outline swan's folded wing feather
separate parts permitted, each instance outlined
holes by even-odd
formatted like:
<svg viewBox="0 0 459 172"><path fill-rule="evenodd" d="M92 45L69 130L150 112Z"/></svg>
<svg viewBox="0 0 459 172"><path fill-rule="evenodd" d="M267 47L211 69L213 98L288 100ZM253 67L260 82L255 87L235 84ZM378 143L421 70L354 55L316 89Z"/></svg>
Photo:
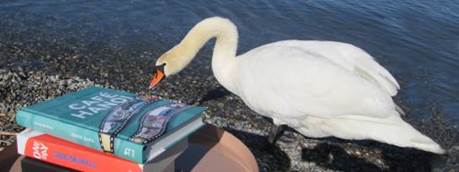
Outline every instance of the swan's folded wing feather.
<svg viewBox="0 0 459 172"><path fill-rule="evenodd" d="M267 48L265 49L280 47L295 47L316 55L325 58L338 65L348 70L373 83L388 93L392 96L396 95L398 90L400 87L396 80L386 69L375 61L373 57L363 50L351 44L331 41L312 41L290 40L276 42L271 44L267 44L258 48Z"/></svg>
<svg viewBox="0 0 459 172"><path fill-rule="evenodd" d="M291 116L316 115L321 116L362 115L362 116L385 117L394 109L390 95L375 85L357 76L350 71L335 63L331 63L328 59L321 57L314 53L295 46L265 46L242 55L239 71L240 73L241 91L239 95L249 107L261 114L287 114Z"/></svg>
<svg viewBox="0 0 459 172"><path fill-rule="evenodd" d="M333 46L334 52L331 52L336 55L328 54L331 51L319 51L322 55L332 61L361 76L361 77L374 83L386 91L392 96L396 95L398 90L400 87L398 83L392 75L382 66L375 61L373 57L363 50L350 44L344 43L333 42L329 42L329 46Z"/></svg>

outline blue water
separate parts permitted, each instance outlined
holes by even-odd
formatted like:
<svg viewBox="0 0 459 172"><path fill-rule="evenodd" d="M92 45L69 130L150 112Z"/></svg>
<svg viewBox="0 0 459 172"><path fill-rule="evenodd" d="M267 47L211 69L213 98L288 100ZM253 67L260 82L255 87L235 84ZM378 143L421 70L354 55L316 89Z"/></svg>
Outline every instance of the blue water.
<svg viewBox="0 0 459 172"><path fill-rule="evenodd" d="M34 43L39 42L50 43L63 41L82 49L90 51L92 47L100 46L129 51L148 51L157 56L177 43L193 24L207 17L216 15L230 18L239 27L240 35L239 52L241 53L265 43L288 39L308 39L340 41L354 44L364 49L370 53L397 78L401 85L401 90L396 98L411 118L422 121L429 121L432 113L439 113L445 117L448 123L458 127L459 119L459 3L453 0L433 1L401 0L397 1L381 0L368 1L348 0L300 1L296 0L284 1L205 1L145 1L141 0L121 1L89 1L57 0L27 1L0 1L0 42L30 39Z"/></svg>

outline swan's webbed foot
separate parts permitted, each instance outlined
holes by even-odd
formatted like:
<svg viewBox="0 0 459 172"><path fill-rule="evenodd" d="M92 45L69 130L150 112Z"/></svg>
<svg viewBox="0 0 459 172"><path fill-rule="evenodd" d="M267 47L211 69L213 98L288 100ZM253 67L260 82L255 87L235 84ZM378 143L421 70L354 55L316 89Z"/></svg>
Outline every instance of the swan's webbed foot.
<svg viewBox="0 0 459 172"><path fill-rule="evenodd" d="M268 143L273 144L277 143L276 142L284 132L287 127L286 125L281 125L277 126L277 125L273 127L272 128L268 135Z"/></svg>

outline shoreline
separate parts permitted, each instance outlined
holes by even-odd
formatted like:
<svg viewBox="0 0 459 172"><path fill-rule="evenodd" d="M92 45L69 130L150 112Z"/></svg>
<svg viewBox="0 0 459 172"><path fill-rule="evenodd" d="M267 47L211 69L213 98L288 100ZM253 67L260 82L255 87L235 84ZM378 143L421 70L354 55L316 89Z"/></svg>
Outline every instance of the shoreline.
<svg viewBox="0 0 459 172"><path fill-rule="evenodd" d="M442 161L438 167L430 164L436 156L428 153L412 149L399 148L392 146L371 141L347 141L334 138L320 139L306 138L293 131L286 131L275 145L268 144L266 139L268 132L273 125L265 118L249 110L238 97L230 94L218 85L212 75L205 78L201 76L179 76L167 81L158 89L157 95L167 98L179 100L186 103L191 103L202 100L204 106L210 107L204 117L207 123L226 129L244 142L255 155L261 171L346 171L359 169L365 171L404 171L409 170L430 171L432 167L442 169L453 169L457 168L459 149L458 143L454 139L458 135L448 128L447 124L442 122L441 116L436 116L440 119L435 124L427 123L415 124L416 127L430 135L435 134L437 140L441 136L441 144L450 146L448 159ZM98 83L89 79L85 79L75 76L62 76L58 74L54 75L42 70L32 70L28 71L22 67L14 67L7 69L0 69L0 89L6 91L5 98L0 103L0 113L5 115L0 117L3 132L16 133L23 129L14 123L14 113L16 109L26 105L58 96L68 92L95 85L119 89L123 89L141 94L150 94L142 91L130 90L122 86L116 87L117 83ZM1 148L14 141L14 136L1 135ZM439 131L429 131L429 126L433 130ZM187 87L180 87L186 83ZM203 78L206 82L200 82Z"/></svg>
<svg viewBox="0 0 459 172"><path fill-rule="evenodd" d="M201 101L203 106L209 107L205 116L206 122L229 131L246 144L255 156L261 171L353 171L357 170L366 171L430 171L434 168L443 171L450 169L459 169L459 131L448 124L441 114L432 112L432 121L418 121L408 114L406 117L408 122L425 134L431 137L449 151L449 155L437 163L431 164L437 156L417 150L400 148L372 141L347 141L334 138L318 139L307 138L291 131L286 131L275 145L268 144L266 137L273 124L267 119L250 110L238 97L229 93L219 85L213 76L210 67L210 47L206 46L186 69L176 76L167 79L152 93L147 88L155 58L160 54L160 50L141 51L105 46L92 47L66 42L41 42L38 46L39 39L28 43L19 43L14 41L0 42L0 88L2 92L0 103L0 114L8 114L0 117L1 126L6 126L0 131L18 132L22 129L14 124L14 113L17 108L88 86L95 85L124 90L143 95L154 94L165 98L177 100L190 104ZM2 147L15 139L10 136L0 136Z"/></svg>

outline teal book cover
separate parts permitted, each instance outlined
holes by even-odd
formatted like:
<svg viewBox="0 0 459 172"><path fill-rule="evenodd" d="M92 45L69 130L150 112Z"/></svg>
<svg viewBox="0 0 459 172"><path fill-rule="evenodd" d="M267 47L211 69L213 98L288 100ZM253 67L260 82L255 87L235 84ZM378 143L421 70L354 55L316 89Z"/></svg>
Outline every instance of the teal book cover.
<svg viewBox="0 0 459 172"><path fill-rule="evenodd" d="M108 152L125 159L131 160L140 163L144 163L151 159L181 140L204 125L201 118L202 113L206 108L195 106L191 106L165 99L160 99L156 97L143 98L128 92L98 87L91 87L50 100L39 103L23 108L17 112L16 120L19 125L56 136L66 140L70 141L102 151Z"/></svg>

